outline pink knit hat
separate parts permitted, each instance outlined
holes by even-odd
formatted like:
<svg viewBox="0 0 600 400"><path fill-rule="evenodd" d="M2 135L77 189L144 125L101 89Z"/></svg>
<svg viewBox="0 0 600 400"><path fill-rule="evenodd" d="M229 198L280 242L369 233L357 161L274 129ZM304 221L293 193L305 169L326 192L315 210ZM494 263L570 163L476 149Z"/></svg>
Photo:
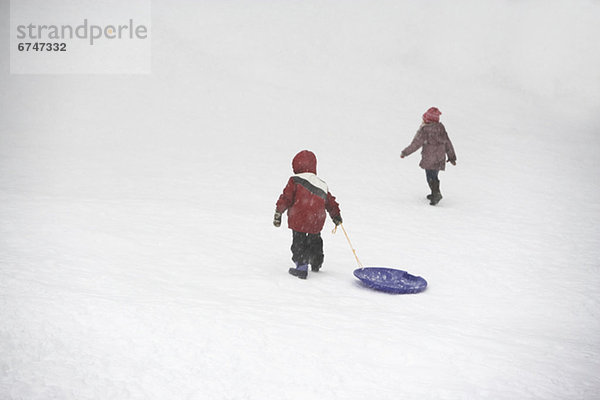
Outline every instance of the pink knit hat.
<svg viewBox="0 0 600 400"><path fill-rule="evenodd" d="M435 107L430 107L423 115L423 120L425 123L438 122L439 122L439 118L442 113L439 109Z"/></svg>

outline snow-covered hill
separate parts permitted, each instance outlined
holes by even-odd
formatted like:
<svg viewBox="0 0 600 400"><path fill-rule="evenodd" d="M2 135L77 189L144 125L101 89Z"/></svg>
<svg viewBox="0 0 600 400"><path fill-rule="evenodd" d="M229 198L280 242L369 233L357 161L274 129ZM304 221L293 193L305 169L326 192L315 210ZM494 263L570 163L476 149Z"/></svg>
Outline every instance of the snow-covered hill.
<svg viewBox="0 0 600 400"><path fill-rule="evenodd" d="M212 1L195 2L152 1L152 75L10 75L7 56L0 59L0 398L5 399L516 399L597 399L600 392L600 246L599 165L600 54L598 48L600 5L597 1L427 1ZM289 277L291 232L271 225L274 204L291 173L291 158L302 148L317 153L319 174L340 202L344 224L363 264L402 268L429 280L428 290L418 295L395 296L364 289L351 274L357 264L344 237L328 222L323 232L326 258L323 270L304 281ZM421 115L429 106L438 106L458 154L458 165L441 174L443 200L437 207L428 206L424 173L418 166L418 153L400 161L399 154L417 130ZM9 1L3 1L0 14L8 21ZM8 37L7 22L0 29Z"/></svg>

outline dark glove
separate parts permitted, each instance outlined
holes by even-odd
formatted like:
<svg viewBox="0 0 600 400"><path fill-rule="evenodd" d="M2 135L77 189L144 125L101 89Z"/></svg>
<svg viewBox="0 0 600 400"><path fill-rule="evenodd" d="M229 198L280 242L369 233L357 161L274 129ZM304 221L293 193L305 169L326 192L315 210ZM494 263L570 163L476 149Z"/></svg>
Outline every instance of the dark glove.
<svg viewBox="0 0 600 400"><path fill-rule="evenodd" d="M279 212L277 211L274 213L273 224L276 227L280 227L281 223L281 218L282 214Z"/></svg>
<svg viewBox="0 0 600 400"><path fill-rule="evenodd" d="M456 160L454 159L452 160L451 160L446 161L450 163L454 166L456 166Z"/></svg>
<svg viewBox="0 0 600 400"><path fill-rule="evenodd" d="M341 215L337 215L337 216L332 217L332 219L335 225L337 226L343 223Z"/></svg>

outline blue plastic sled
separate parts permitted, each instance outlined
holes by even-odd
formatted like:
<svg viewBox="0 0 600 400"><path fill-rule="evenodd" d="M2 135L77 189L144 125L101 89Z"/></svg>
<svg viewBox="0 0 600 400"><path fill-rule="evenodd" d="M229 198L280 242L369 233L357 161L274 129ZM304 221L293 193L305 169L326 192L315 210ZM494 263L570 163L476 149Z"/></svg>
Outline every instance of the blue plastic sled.
<svg viewBox="0 0 600 400"><path fill-rule="evenodd" d="M422 277L410 275L405 271L395 269L379 267L365 267L354 270L354 275L365 285L370 288L377 290L395 294L407 294L418 293L426 289L427 285L427 281Z"/></svg>

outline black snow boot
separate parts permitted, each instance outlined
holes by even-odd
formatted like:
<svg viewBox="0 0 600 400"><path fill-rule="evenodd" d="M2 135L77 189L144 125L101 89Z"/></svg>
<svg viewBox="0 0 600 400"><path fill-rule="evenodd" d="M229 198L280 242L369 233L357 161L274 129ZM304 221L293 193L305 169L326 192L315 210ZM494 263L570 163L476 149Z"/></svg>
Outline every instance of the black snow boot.
<svg viewBox="0 0 600 400"><path fill-rule="evenodd" d="M300 270L296 268L289 268L289 274L290 274L297 277L301 279L307 279L308 273L308 271L306 270Z"/></svg>
<svg viewBox="0 0 600 400"><path fill-rule="evenodd" d="M432 182L432 192L430 201L430 205L434 205L438 204L441 199L443 198L441 193L440 190L440 182L441 181L437 180Z"/></svg>
<svg viewBox="0 0 600 400"><path fill-rule="evenodd" d="M434 191L433 190L433 180L429 180L428 178L428 184L431 191L431 194L430 194L425 197L429 200L431 200L433 196Z"/></svg>

